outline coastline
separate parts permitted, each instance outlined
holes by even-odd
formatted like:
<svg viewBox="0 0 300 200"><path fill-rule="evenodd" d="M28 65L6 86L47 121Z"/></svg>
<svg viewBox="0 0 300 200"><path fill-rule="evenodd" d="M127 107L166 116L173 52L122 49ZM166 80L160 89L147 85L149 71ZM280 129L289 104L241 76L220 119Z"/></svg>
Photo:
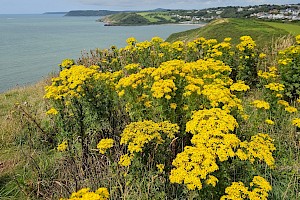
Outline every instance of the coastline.
<svg viewBox="0 0 300 200"><path fill-rule="evenodd" d="M156 36L166 39L172 33L198 28L200 26L165 24L158 26L146 26L126 27L122 26L114 27L104 27L102 23L94 22L98 17L79 17L73 18L60 15L47 15L40 14L36 15L11 15L0 16L0 27L3 36L1 40L2 44L0 48L3 52L0 56L0 68L1 72L0 79L0 94L16 87L33 84L57 69L57 65L64 59L69 58L75 59L80 58L82 52L86 52L90 50L98 48L103 49L108 48L113 45L119 48L125 46L127 38L134 37L139 41L144 41ZM12 21L6 18L14 18ZM22 49L22 51L16 51L16 49Z"/></svg>
<svg viewBox="0 0 300 200"><path fill-rule="evenodd" d="M195 26L199 25L199 27L202 27L209 23L161 23L145 24L135 24L137 25L131 24L111 24L103 22L101 23L104 23L104 26L115 26L113 27L131 26L135 27L136 26L153 26L158 25L156 26L167 25L178 25L176 26L180 25L187 26L192 25L190 26Z"/></svg>

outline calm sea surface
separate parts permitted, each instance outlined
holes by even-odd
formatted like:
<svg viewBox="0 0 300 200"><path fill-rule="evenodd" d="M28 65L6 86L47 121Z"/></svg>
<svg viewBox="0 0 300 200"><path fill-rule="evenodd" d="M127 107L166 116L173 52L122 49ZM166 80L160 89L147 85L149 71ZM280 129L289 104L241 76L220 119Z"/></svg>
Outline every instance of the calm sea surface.
<svg viewBox="0 0 300 200"><path fill-rule="evenodd" d="M171 33L183 31L199 27L199 25L162 25L127 27L104 26L103 23L96 22L97 17L65 17L61 15L0 15L0 93L18 85L31 84L41 79L50 73L58 70L58 65L63 59L68 58L76 59L80 56L82 51L98 48L107 48L113 45L118 47L122 47L126 45L126 39L129 37L134 37L139 41L150 40L152 37L157 36L166 39Z"/></svg>

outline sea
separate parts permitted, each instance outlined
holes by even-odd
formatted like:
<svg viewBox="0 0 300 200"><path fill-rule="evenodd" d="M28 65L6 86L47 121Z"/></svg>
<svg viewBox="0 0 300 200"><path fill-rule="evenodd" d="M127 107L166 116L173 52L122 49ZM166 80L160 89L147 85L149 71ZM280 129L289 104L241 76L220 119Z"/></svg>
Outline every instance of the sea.
<svg viewBox="0 0 300 200"><path fill-rule="evenodd" d="M82 53L97 48L103 49L108 48L114 45L120 48L126 46L126 39L130 37L134 37L139 41L151 40L152 37L157 36L166 39L170 34L196 28L203 25L179 24L154 25L144 26L106 26L101 22L96 21L100 17L67 17L57 14L27 14L9 15L0 15L0 93L15 87L22 86L35 83L50 74L58 71L58 65L62 60L67 58L76 59L80 57Z"/></svg>

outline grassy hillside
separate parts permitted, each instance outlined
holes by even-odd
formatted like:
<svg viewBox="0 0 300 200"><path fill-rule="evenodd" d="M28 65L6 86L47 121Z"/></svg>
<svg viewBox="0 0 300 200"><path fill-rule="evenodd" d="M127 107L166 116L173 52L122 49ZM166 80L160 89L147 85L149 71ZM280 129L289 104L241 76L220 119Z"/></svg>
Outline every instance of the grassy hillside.
<svg viewBox="0 0 300 200"><path fill-rule="evenodd" d="M263 22L263 23L273 27L285 30L289 32L290 34L295 35L299 35L300 33L300 25L299 23L295 23L291 24L287 23L271 22Z"/></svg>
<svg viewBox="0 0 300 200"><path fill-rule="evenodd" d="M288 31L280 28L268 25L268 24L253 20L247 19L218 19L206 25L205 27L172 34L166 41L172 42L178 40L187 41L191 41L199 37L214 38L220 41L227 37L232 37L232 43L236 45L239 41L239 38L244 35L249 35L259 44L264 44L270 40L270 38L277 38L290 33Z"/></svg>
<svg viewBox="0 0 300 200"><path fill-rule="evenodd" d="M41 136L38 132L34 131L31 126L32 124L36 123L40 124L41 121L45 120L45 112L44 112L46 105L43 99L44 92L44 88L48 83L44 80L34 85L17 88L0 94L0 171L0 199L27 199L23 195L28 192L20 190L20 186L28 184L22 181L21 182L23 176L27 176L33 172L26 173L26 167L32 164L33 158L41 152L37 147L37 137ZM35 122L33 122L33 118L27 118L32 115L34 118ZM23 114L19 115L21 111Z"/></svg>
<svg viewBox="0 0 300 200"><path fill-rule="evenodd" d="M112 15L105 18L100 21L102 21L110 25L141 25L150 23L150 21L143 17L135 13L120 13L118 14Z"/></svg>
<svg viewBox="0 0 300 200"><path fill-rule="evenodd" d="M110 25L137 25L145 25L158 24L173 23L176 21L173 19L171 19L170 15L166 12L138 12L136 13L131 12L127 13L122 13L111 15L106 17L101 20L102 21Z"/></svg>

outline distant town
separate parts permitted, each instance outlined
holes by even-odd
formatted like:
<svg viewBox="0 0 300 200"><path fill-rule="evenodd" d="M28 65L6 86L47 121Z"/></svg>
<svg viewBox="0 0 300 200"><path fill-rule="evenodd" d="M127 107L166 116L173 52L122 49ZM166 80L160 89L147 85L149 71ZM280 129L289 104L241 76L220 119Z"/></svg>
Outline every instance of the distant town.
<svg viewBox="0 0 300 200"><path fill-rule="evenodd" d="M241 7L234 7L230 6L197 10L183 11L184 10L169 11L172 13L172 17L178 18L182 21L186 21L186 23L195 23L203 21L209 21L220 18L253 18L269 20L274 20L295 21L300 20L300 4L288 4L286 5L264 5Z"/></svg>

